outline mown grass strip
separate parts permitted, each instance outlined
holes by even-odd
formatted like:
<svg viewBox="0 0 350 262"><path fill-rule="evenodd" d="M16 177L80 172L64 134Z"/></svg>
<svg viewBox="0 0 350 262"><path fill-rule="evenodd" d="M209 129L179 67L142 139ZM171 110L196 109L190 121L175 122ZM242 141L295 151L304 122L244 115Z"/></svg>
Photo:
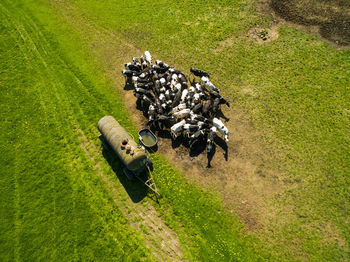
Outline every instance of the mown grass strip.
<svg viewBox="0 0 350 262"><path fill-rule="evenodd" d="M1 257L3 261L24 260L113 260L120 261L121 259L133 261L150 259L149 253L142 244L142 240L136 232L130 228L128 222L110 199L101 181L95 178L93 172L87 166L87 161L71 127L71 119L74 115L68 113L72 110L63 98L67 93L68 87L73 89L79 87L59 55L53 51L51 44L45 38L45 33L40 36L40 29L26 13L8 3L1 4L1 32L5 37L1 39L1 76L1 95L2 99L1 126L4 132L1 138L1 189L1 222Z"/></svg>

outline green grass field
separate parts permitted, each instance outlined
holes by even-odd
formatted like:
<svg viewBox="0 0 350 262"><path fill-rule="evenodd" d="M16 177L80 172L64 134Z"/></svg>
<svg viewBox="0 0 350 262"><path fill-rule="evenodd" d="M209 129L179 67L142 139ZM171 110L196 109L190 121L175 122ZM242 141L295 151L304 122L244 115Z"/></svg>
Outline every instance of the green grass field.
<svg viewBox="0 0 350 262"><path fill-rule="evenodd" d="M131 1L20 1L14 2L7 0L0 3L0 113L1 117L0 148L0 261L36 260L59 261L83 260L108 261L176 260L227 261L287 260L338 261L350 259L350 231L349 219L350 195L350 52L336 50L316 38L289 27L280 28L278 40L261 45L246 37L247 31L257 25L268 28L270 19L258 13L254 1L158 1L154 3ZM122 86L122 79L119 74L122 64L137 54L137 50L149 50L163 60L187 72L190 65L212 72L214 82L233 101L232 110L242 111L249 115L256 130L261 133L259 144L271 154L268 168L281 171L286 182L282 193L270 203L271 214L265 231L244 232L242 222L224 208L219 193L204 190L187 182L186 177L163 157L157 154L151 155L155 165L154 175L162 197L158 205L151 196L147 197L142 186L127 181L121 170L121 164L112 153L102 149L96 127L97 122L103 115L113 115L135 136L137 132L116 85ZM140 213L148 215L160 232L167 230L177 235L179 251L171 257L161 245L163 234L150 232L151 226L139 218ZM141 201L137 203L130 202L130 192ZM149 214L154 208L156 216Z"/></svg>

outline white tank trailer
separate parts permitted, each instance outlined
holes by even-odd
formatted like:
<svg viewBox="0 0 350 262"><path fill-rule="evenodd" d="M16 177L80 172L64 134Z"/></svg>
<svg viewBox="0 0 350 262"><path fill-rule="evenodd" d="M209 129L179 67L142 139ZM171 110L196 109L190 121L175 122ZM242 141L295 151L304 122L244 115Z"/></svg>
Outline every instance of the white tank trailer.
<svg viewBox="0 0 350 262"><path fill-rule="evenodd" d="M99 120L98 125L99 130L102 135L101 139L104 144L107 143L113 150L118 156L125 166L124 172L129 179L132 179L135 174L136 178L142 172L147 170L148 166L152 165L150 158L146 155L145 150L137 144L124 128L120 125L116 119L111 116L105 116Z"/></svg>

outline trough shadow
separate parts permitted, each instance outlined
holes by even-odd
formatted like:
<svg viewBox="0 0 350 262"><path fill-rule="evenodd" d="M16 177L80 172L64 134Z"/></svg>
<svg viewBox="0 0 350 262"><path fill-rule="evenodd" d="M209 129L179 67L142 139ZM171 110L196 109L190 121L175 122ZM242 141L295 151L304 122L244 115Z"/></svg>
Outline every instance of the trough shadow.
<svg viewBox="0 0 350 262"><path fill-rule="evenodd" d="M156 153L158 150L158 145L156 144L155 146L151 147L146 147L144 148L148 151L146 152L152 153ZM141 144L140 140L139 143L140 144Z"/></svg>
<svg viewBox="0 0 350 262"><path fill-rule="evenodd" d="M112 168L116 175L128 194L131 200L135 203L137 203L144 199L147 195L149 191L147 186L142 183L142 182L135 178L134 180L129 180L126 176L123 171L124 166L123 164L115 152L111 149L107 149L103 146L102 154ZM147 178L147 177L146 173L144 173L139 176L143 179L144 182Z"/></svg>

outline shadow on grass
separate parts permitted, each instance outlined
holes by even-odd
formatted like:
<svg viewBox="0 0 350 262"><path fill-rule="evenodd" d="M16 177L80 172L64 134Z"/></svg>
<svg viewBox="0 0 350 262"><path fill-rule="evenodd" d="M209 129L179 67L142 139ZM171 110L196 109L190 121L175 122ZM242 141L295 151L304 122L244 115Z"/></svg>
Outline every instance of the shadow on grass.
<svg viewBox="0 0 350 262"><path fill-rule="evenodd" d="M106 149L103 145L103 149L102 153L104 157L112 168L116 175L128 194L131 200L135 203L137 203L144 199L148 194L149 191L147 186L137 179L131 180L129 180L126 176L123 171L124 166L123 164L115 152L111 149ZM145 171L144 173L139 176L143 181L147 181L147 175Z"/></svg>

